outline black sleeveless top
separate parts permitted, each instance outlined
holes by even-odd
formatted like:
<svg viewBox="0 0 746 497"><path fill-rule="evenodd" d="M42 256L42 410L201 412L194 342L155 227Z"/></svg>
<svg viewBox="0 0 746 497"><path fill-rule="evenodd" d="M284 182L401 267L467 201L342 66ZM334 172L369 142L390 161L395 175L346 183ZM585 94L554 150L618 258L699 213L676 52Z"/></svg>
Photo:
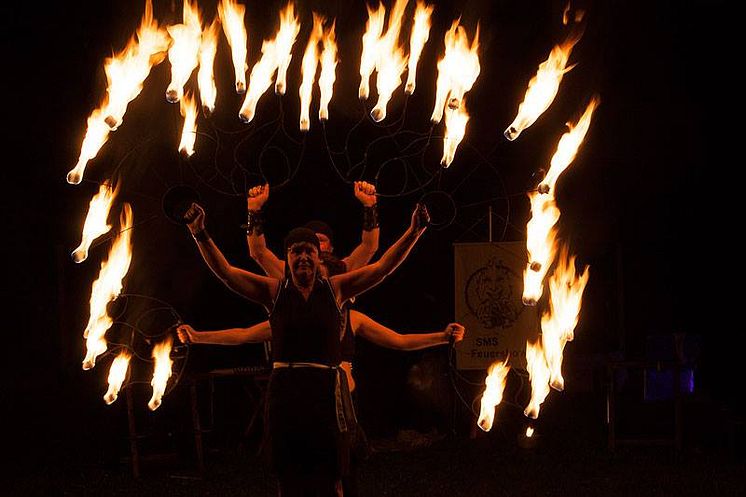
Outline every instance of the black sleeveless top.
<svg viewBox="0 0 746 497"><path fill-rule="evenodd" d="M290 279L286 278L281 284L269 320L272 331L272 349L273 361L288 362L312 362L337 366L341 359L340 338L343 324L341 314L328 279L317 278L307 301Z"/></svg>

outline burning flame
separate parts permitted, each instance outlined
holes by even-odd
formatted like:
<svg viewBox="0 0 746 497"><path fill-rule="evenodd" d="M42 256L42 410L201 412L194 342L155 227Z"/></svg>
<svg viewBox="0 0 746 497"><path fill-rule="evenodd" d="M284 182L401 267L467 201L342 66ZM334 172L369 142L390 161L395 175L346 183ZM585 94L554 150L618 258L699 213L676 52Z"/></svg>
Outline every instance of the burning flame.
<svg viewBox="0 0 746 497"><path fill-rule="evenodd" d="M118 192L118 187L114 188L107 181L100 185L98 193L92 198L89 204L89 209L83 227L81 243L72 253L73 260L77 263L81 263L87 259L89 248L93 241L100 236L106 233L111 229L111 225L107 224L107 219L114 200Z"/></svg>
<svg viewBox="0 0 746 497"><path fill-rule="evenodd" d="M107 391L103 398L107 405L109 405L116 401L127 373L131 357L131 355L126 351L122 351L114 360L111 365L108 377L108 382L109 386Z"/></svg>
<svg viewBox="0 0 746 497"><path fill-rule="evenodd" d="M464 96L472 87L480 73L480 66L478 53L479 43L479 26L478 24L471 45L464 27L459 25L460 20L456 19L444 37L445 52L443 57L438 63L438 72L436 100L431 118L432 122L437 123L441 121L446 103L450 109L458 109Z"/></svg>
<svg viewBox="0 0 746 497"><path fill-rule="evenodd" d="M151 384L153 388L153 394L147 406L153 411L161 405L161 400L166 388L167 383L172 373L172 361L170 357L172 346L173 338L169 336L162 342L157 344L153 347L152 356L155 361L153 377Z"/></svg>
<svg viewBox="0 0 746 497"><path fill-rule="evenodd" d="M277 74L275 86L275 93L279 95L284 95L286 90L286 75L292 56L292 48L300 29L299 21L294 12L294 5L290 1L280 15L280 29L277 35L276 40Z"/></svg>
<svg viewBox="0 0 746 497"><path fill-rule="evenodd" d="M109 132L114 130L121 124L129 102L138 96L144 82L153 66L163 60L163 54L169 47L169 38L167 33L153 18L152 5L151 0L146 0L145 11L139 28L123 50L105 61L104 67L107 78L107 94L100 107L92 112L87 121L87 129L77 164L66 176L69 184L79 184L82 180L87 163L97 155L100 149L107 140Z"/></svg>
<svg viewBox="0 0 746 497"><path fill-rule="evenodd" d="M188 0L183 1L183 24L173 25L167 28L173 42L168 52L168 57L171 64L171 81L166 92L166 100L171 103L177 103L182 97L184 92L183 88L193 71L198 66L202 29L199 8Z"/></svg>
<svg viewBox="0 0 746 497"><path fill-rule="evenodd" d="M523 101L519 106L518 113L512 124L503 133L508 140L515 140L523 130L529 127L537 120L539 116L547 110L555 98L564 74L570 71L574 66L566 68L567 63L574 47L582 36L582 31L574 30L563 43L554 47L545 61L540 64L537 73L530 81Z"/></svg>
<svg viewBox="0 0 746 497"><path fill-rule="evenodd" d="M571 2L568 2L563 12L563 25L568 25L570 21L571 7ZM573 18L575 23L580 23L585 15L585 11L582 9L575 10Z"/></svg>
<svg viewBox="0 0 746 497"><path fill-rule="evenodd" d="M594 96L576 125L566 124L571 129L562 136L558 144L557 150L551 160L550 170L538 187L538 192L529 193L532 217L527 226L527 247L529 258L529 263L524 275L524 283L523 302L527 305L536 305L543 292L542 281L552 263L556 249L555 244L555 238L556 232L554 226L560 217L560 213L555 201L554 191L557 180L562 173L573 161L582 142L589 128L592 115L600 101L598 97Z"/></svg>
<svg viewBox="0 0 746 497"><path fill-rule="evenodd" d="M179 146L179 151L188 157L193 155L197 128L196 122L197 116L197 107L195 98L188 92L182 99L180 103L180 110L181 114L184 118L184 123L181 136L181 140Z"/></svg>
<svg viewBox="0 0 746 497"><path fill-rule="evenodd" d="M370 114L374 121L379 122L386 118L387 105L393 93L402 83L401 76L407 65L408 58L399 43L400 32L404 13L409 0L396 0L393 8L390 13L386 33L376 42L376 59L375 68L377 73L376 84L379 99Z"/></svg>
<svg viewBox="0 0 746 497"><path fill-rule="evenodd" d="M527 224L527 241L528 263L524 275L524 288L522 298L524 305L536 305L543 294L543 280L554 258L556 247L556 230L555 226L560 216L560 212L557 206L553 195L543 195L537 192L529 192L529 196L531 207L531 218Z"/></svg>
<svg viewBox="0 0 746 497"><path fill-rule="evenodd" d="M108 259L102 263L98 279L93 283L90 301L90 317L84 333L87 351L83 364L83 369L88 370L95 366L96 358L106 351L107 345L104 334L112 326L113 322L107 311L107 305L118 297L122 289L122 281L128 271L132 257L131 246L131 230L133 222L132 210L129 204L125 203L120 218L120 233L114 241L108 255Z"/></svg>
<svg viewBox="0 0 746 497"><path fill-rule="evenodd" d="M380 2L376 11L367 5L368 15L368 20L366 24L366 31L361 39L363 45L359 72L361 77L359 92L359 98L363 100L367 99L369 95L369 84L370 76L375 68L377 59L378 45L383 29L386 9Z"/></svg>
<svg viewBox="0 0 746 497"><path fill-rule="evenodd" d="M88 162L95 157L100 149L107 140L110 130L104 119L103 110L97 109L87 118L87 131L81 147L80 155L76 166L68 172L67 177L68 184L79 184L82 180L85 169Z"/></svg>
<svg viewBox="0 0 746 497"><path fill-rule="evenodd" d="M478 421L478 425L482 430L486 432L490 431L493 424L495 411L496 406L500 404L503 398L503 394L507 380L507 375L510 369L506 361L500 362L494 362L490 365L485 382L486 387L482 396L480 413Z"/></svg>
<svg viewBox="0 0 746 497"><path fill-rule="evenodd" d="M109 99L107 110L106 122L112 130L116 129L122 122L128 103L138 96L142 89L143 83L149 74L152 67L162 61L169 46L170 41L167 33L152 17L152 6L150 0L146 1L146 10L136 35L137 41L133 38L123 52L108 60L105 69L109 86L107 90Z"/></svg>
<svg viewBox="0 0 746 497"><path fill-rule="evenodd" d="M567 122L569 130L561 138L558 144L557 149L550 162L550 168L543 181L539 186L539 191L543 193L549 192L553 190L557 180L562 173L572 162L575 158L578 150L583 141L588 131L593 113L600 102L599 96L594 96L587 106L583 114L575 126Z"/></svg>
<svg viewBox="0 0 746 497"><path fill-rule="evenodd" d="M444 138L444 149L441 163L445 168L449 167L454 158L456 150L458 146L464 137L466 125L469 119L469 116L466 110L465 100L460 107L456 109L447 109L445 118L446 132Z"/></svg>
<svg viewBox="0 0 746 497"><path fill-rule="evenodd" d="M525 434L526 438L532 438L534 434L534 428L529 426L530 427L527 427Z"/></svg>
<svg viewBox="0 0 746 497"><path fill-rule="evenodd" d="M302 61L302 81L299 89L299 93L301 105L300 110L300 121L299 126L302 131L307 131L310 127L310 105L312 97L312 91L318 64L318 44L323 32L323 24L324 18L314 13L313 16L313 26L305 52Z"/></svg>
<svg viewBox="0 0 746 497"><path fill-rule="evenodd" d="M563 246L561 250L555 270L549 280L550 293L549 312L544 313L541 320L542 334L542 342L546 359L550 370L550 386L561 392L564 388L564 380L561 373L561 369L565 344L574 339L574 329L578 322L582 299L582 295L589 278L588 266L584 267L583 274L577 275L575 268L575 257L570 257L567 248Z"/></svg>
<svg viewBox="0 0 746 497"><path fill-rule="evenodd" d="M319 77L320 97L319 120L328 120L328 106L333 94L333 86L336 80L337 52L337 46L335 36L335 21L323 34L323 50L321 56L321 72Z"/></svg>
<svg viewBox="0 0 746 497"><path fill-rule="evenodd" d="M294 14L294 6L290 2L280 14L280 27L274 39L264 41L262 47L262 56L251 70L249 87L238 117L247 124L254 118L256 106L258 101L271 85L273 75L277 72L277 78L275 88L276 93L285 94L285 76L291 57L291 50L300 28L298 21Z"/></svg>
<svg viewBox="0 0 746 497"><path fill-rule="evenodd" d="M541 405L550 391L549 383L550 373L542 348L541 343L537 342L527 342L526 352L527 366L531 387L531 396L529 404L524 411L524 415L534 419L538 418Z"/></svg>
<svg viewBox="0 0 746 497"><path fill-rule="evenodd" d="M214 76L214 61L217 48L219 24L216 18L207 29L203 31L199 53L199 61L198 84L203 111L205 115L210 115L214 110L217 91Z"/></svg>
<svg viewBox="0 0 746 497"><path fill-rule="evenodd" d="M425 4L422 0L418 0L414 16L414 20L410 38L410 52L408 64L408 76L405 91L408 95L413 95L416 85L416 77L417 65L423 49L429 38L429 33L431 26L431 16L434 6Z"/></svg>
<svg viewBox="0 0 746 497"><path fill-rule="evenodd" d="M247 58L248 45L247 44L247 31L244 22L245 10L245 6L236 2L235 0L221 0L218 9L218 13L227 41L231 48L232 61L234 65L236 93L243 94L246 90L246 73L248 69Z"/></svg>

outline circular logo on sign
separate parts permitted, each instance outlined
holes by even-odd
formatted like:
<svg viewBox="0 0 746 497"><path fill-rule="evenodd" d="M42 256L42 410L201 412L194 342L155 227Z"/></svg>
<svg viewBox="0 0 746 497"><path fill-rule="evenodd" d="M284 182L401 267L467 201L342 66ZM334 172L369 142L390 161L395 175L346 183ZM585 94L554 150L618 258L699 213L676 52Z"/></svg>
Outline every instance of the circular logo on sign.
<svg viewBox="0 0 746 497"><path fill-rule="evenodd" d="M468 278L465 290L467 306L472 313L486 329L510 327L516 320L522 310L520 299L514 293L511 283L517 279L517 275L509 268L493 257L488 260L485 266L474 271Z"/></svg>

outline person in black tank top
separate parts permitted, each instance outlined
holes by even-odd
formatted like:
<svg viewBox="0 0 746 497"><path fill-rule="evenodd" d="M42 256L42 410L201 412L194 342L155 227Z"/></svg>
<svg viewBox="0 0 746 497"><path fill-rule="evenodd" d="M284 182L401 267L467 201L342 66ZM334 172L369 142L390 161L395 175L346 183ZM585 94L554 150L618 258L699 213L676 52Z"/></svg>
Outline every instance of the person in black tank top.
<svg viewBox="0 0 746 497"><path fill-rule="evenodd" d="M315 487L320 495L335 495L337 482L344 471L347 459L341 434L347 429L338 417L336 396L339 389L340 340L342 328L341 312L329 282L318 273L319 241L311 230L299 228L290 232L286 240L287 264L293 276L285 279L280 286L272 307L269 320L272 332L272 357L274 366L268 390L267 413L267 433L271 464L278 475L282 496L299 494Z"/></svg>
<svg viewBox="0 0 746 497"><path fill-rule="evenodd" d="M291 497L311 494L322 497L341 496L341 476L347 451L340 444L340 435L347 431L345 406L339 396L345 376L339 372L342 324L340 316L340 305L378 284L404 260L427 227L429 216L424 206L418 204L412 215L410 226L376 263L328 279L319 277L319 241L314 232L304 228L292 230L286 239L286 263L290 276L282 280L258 275L230 265L206 231L204 209L194 202L185 214L189 229L205 262L221 281L232 290L268 309L272 323L273 369L268 390L267 421L273 466L280 482L280 496Z"/></svg>

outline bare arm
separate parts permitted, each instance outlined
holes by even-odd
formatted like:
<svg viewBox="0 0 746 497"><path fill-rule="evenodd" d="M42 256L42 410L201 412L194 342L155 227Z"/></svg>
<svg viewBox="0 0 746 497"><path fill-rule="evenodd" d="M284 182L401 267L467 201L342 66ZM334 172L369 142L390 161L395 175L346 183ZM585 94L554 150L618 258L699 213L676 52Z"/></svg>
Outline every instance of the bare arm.
<svg viewBox="0 0 746 497"><path fill-rule="evenodd" d="M279 280L255 274L233 266L227 261L222 253L206 232L204 224L205 216L204 209L194 202L186 214L187 219L193 220L187 225L195 240L202 257L215 275L230 289L246 298L270 308L279 284Z"/></svg>
<svg viewBox="0 0 746 497"><path fill-rule="evenodd" d="M371 288L379 283L399 266L404 260L426 228L429 216L424 205L418 204L413 213L410 227L384 254L379 260L354 271L335 276L330 279L337 299L341 303Z"/></svg>
<svg viewBox="0 0 746 497"><path fill-rule="evenodd" d="M261 267L265 274L273 278L284 279L285 263L267 248L263 230L262 207L268 198L269 192L269 184L252 187L247 193L247 202L249 222L247 228L247 242L250 255L255 262Z"/></svg>
<svg viewBox="0 0 746 497"><path fill-rule="evenodd" d="M247 239L250 255L254 261L258 264L267 275L273 278L280 279L284 279L285 266L285 262L281 260L272 252L267 248L264 234L258 235L254 233L247 233Z"/></svg>
<svg viewBox="0 0 746 497"><path fill-rule="evenodd" d="M227 345L239 345L249 343L260 343L271 339L271 329L268 321L263 322L247 328L236 328L214 331L196 331L191 326L183 324L177 328L177 333L179 338L182 343Z"/></svg>
<svg viewBox="0 0 746 497"><path fill-rule="evenodd" d="M356 334L380 346L393 349L412 351L449 343L452 337L454 342L462 341L464 334L464 327L457 323L450 323L443 331L437 332L410 334L402 335L384 326L358 311L350 310L350 316L353 329Z"/></svg>
<svg viewBox="0 0 746 497"><path fill-rule="evenodd" d="M354 185L354 192L356 197L362 204L365 210L363 228L361 242L353 251L350 255L343 259L348 271L352 271L366 265L372 258L378 249L379 243L379 236L380 230L378 224L376 206L376 195L375 186L369 183L362 181L356 181Z"/></svg>

